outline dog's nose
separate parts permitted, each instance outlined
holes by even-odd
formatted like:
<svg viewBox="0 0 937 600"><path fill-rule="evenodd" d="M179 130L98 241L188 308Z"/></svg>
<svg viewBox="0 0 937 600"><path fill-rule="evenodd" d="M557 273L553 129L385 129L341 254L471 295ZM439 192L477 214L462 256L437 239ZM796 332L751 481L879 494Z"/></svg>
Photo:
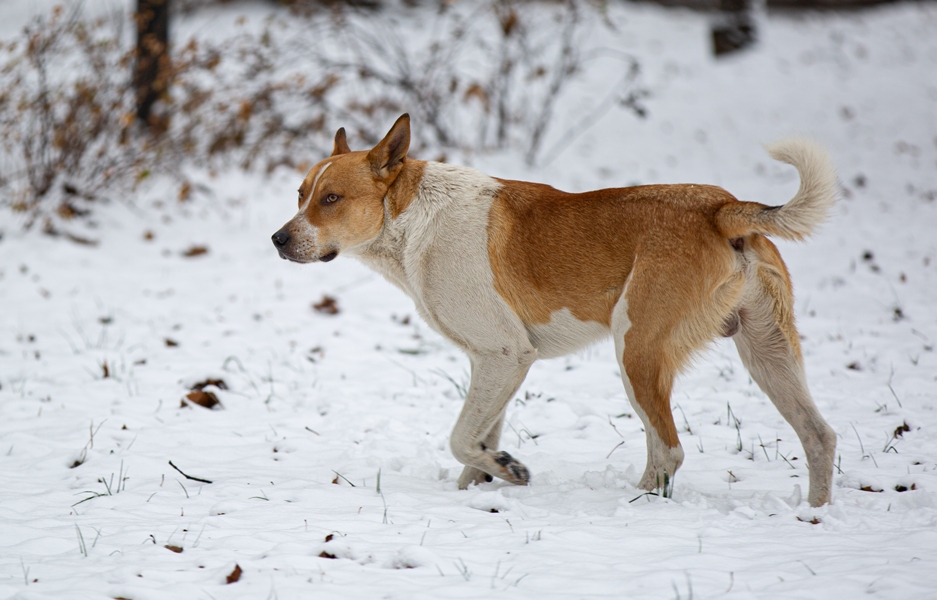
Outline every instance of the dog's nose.
<svg viewBox="0 0 937 600"><path fill-rule="evenodd" d="M272 240L275 246L279 249L281 249L289 242L290 238L289 234L284 230L281 229L272 235Z"/></svg>

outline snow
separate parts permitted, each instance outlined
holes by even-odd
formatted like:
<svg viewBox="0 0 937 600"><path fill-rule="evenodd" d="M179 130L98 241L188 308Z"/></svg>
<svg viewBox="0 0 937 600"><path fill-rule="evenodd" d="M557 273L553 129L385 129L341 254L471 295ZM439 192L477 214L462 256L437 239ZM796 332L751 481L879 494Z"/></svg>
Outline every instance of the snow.
<svg viewBox="0 0 937 600"><path fill-rule="evenodd" d="M839 436L832 505L812 510L806 503L807 470L795 434L747 375L730 343L720 342L677 382L672 401L686 457L670 500L635 489L645 461L644 433L624 397L610 342L564 358L537 362L511 405L502 444L532 470L529 488L496 482L458 491L459 466L447 448L469 369L466 358L417 318L409 298L351 259L302 267L279 260L268 237L292 215L299 174L280 171L269 177L226 173L210 181L216 193L179 206L169 185L148 190L135 211L118 202L97 213L96 248L20 231L7 212L0 229L0 596L19 598L479 598L709 598L934 597L937 593L937 309L937 9L923 2L843 14L759 15L761 42L749 52L715 62L709 55L706 15L647 6L608 5L617 32L597 29L596 43L614 44L641 57L645 83L652 89L647 120L613 109L547 164L526 168L518 151L457 157L493 175L542 181L570 190L655 182L716 183L743 199L782 204L796 191L796 173L770 160L760 146L793 132L810 134L829 148L847 193L822 231L805 244L778 243L792 273L808 378L818 406ZM607 75L597 68L580 73L557 118L570 119ZM212 410L179 404L193 383L222 378L228 389L213 388L223 406ZM326 294L336 297L340 313L330 316L311 309ZM4 5L2 16L25 18L26 9ZM201 257L182 256L194 244L209 248ZM237 583L225 584L237 564L243 572Z"/></svg>

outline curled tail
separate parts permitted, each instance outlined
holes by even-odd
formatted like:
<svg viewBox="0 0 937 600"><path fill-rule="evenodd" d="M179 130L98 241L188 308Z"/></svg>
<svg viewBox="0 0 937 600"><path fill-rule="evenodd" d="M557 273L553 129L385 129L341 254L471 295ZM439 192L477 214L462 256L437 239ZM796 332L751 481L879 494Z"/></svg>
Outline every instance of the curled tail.
<svg viewBox="0 0 937 600"><path fill-rule="evenodd" d="M794 240L802 240L811 234L817 225L825 219L836 198L836 177L830 157L820 145L806 138L790 137L765 147L773 159L793 165L797 170L801 179L799 191L789 202L781 206L767 206L759 203L738 201L727 203L715 213L715 223L720 232L728 238L738 238L754 232Z"/></svg>

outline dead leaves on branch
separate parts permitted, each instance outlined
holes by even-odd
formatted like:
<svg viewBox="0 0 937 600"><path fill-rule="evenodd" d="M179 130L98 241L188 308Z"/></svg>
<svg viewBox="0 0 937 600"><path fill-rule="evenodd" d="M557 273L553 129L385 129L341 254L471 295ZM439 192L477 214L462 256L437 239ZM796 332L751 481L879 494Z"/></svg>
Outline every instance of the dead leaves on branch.
<svg viewBox="0 0 937 600"><path fill-rule="evenodd" d="M596 20L584 18L586 4L576 1L550 7L552 18L561 25L556 35L543 36L535 18L499 1L477 15L477 27L467 31L458 10L444 14L435 38L417 41L403 25L376 31L374 22L340 6L328 13L310 11L295 28L274 20L256 34L246 28L218 42L191 39L171 47L172 60L164 75L166 92L153 107L161 132L147 131L136 118L136 94L129 76L135 57L126 37L126 23L116 18L90 20L79 9L59 10L29 23L20 42L0 46L0 150L17 164L0 164L0 204L30 214L30 221L48 216L65 219L83 215L98 192L125 198L155 174L169 175L179 180L178 202L190 202L196 190L182 175L183 167L263 169L297 168L311 153L330 148L332 125L338 118L364 143L389 120L407 110L426 125L418 131L413 148L490 148L521 144L529 162L558 152L544 147L545 134L555 121L557 100L570 87L584 60L581 48ZM621 81L610 81L602 107L621 106L642 117L644 93L635 58L619 52ZM565 145L602 115L583 114L568 133L550 132ZM463 56L478 62L477 48L489 49L468 79ZM350 37L358 41L352 47L340 42ZM307 44L311 31L319 44Z"/></svg>

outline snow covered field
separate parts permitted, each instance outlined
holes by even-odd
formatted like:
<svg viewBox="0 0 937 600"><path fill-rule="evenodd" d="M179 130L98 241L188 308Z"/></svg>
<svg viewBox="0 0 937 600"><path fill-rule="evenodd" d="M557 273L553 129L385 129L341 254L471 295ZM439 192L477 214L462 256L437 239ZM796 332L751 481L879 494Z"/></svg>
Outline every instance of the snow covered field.
<svg viewBox="0 0 937 600"><path fill-rule="evenodd" d="M174 188L153 189L137 202L146 212L116 203L96 214L96 248L20 231L9 212L0 217L0 594L17 598L655 598L937 598L937 34L937 5L909 3L846 15L760 16L761 42L754 50L716 62L709 56L707 16L617 3L608 8L617 32L597 31L596 38L640 56L650 96L646 121L614 109L548 164L525 168L519 152L453 157L496 176L543 181L570 190L661 182L715 183L741 198L780 205L797 190L794 169L772 162L760 146L790 133L808 133L830 148L845 194L821 232L805 244L779 243L793 276L808 379L819 407L839 436L832 506L808 508L804 454L792 430L749 378L730 343L720 342L678 381L672 403L686 457L670 500L635 489L645 461L644 435L622 391L611 343L535 365L509 409L502 445L531 468L532 484L521 489L499 481L458 492L455 481L461 469L447 448L469 371L467 359L420 321L405 295L351 259L301 267L278 259L268 237L293 214L299 174L280 171L271 178L228 174L212 181L214 195L180 207ZM194 383L223 379L215 410L179 404ZM589 93L608 73L582 72L560 115L589 102ZM312 309L326 294L337 299L337 315ZM225 584L237 564L240 581Z"/></svg>

